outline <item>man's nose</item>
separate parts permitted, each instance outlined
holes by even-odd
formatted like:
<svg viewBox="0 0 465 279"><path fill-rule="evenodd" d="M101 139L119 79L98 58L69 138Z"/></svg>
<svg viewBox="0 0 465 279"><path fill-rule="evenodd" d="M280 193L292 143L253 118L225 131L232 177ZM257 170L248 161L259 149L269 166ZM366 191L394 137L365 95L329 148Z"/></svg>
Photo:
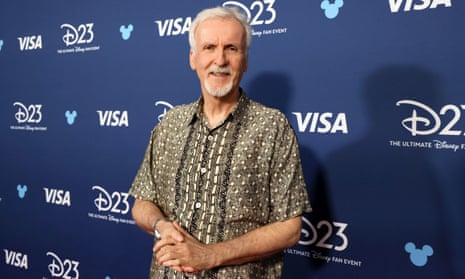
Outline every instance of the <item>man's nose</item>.
<svg viewBox="0 0 465 279"><path fill-rule="evenodd" d="M226 65L228 60L227 59L227 55L224 49L219 49L216 54L215 59L215 64L218 66L222 66Z"/></svg>

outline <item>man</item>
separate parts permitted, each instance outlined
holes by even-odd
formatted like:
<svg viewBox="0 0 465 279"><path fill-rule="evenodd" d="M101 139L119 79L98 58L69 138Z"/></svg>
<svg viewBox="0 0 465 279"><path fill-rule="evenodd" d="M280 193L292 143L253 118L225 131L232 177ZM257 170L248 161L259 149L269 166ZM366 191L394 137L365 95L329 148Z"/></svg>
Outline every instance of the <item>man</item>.
<svg viewBox="0 0 465 279"><path fill-rule="evenodd" d="M175 107L166 113L163 119L154 129L142 164L129 192L136 198L132 211L134 220L142 229L155 236L154 255L151 268L151 278L276 278L280 278L283 264L283 249L294 245L300 238L302 212L311 212L304 181L295 134L284 115L277 110L266 107L249 99L239 86L242 75L247 69L248 53L251 37L251 30L246 17L233 8L218 7L201 11L192 23L189 36L190 48L190 67L197 72L201 88L201 97L197 102Z"/></svg>

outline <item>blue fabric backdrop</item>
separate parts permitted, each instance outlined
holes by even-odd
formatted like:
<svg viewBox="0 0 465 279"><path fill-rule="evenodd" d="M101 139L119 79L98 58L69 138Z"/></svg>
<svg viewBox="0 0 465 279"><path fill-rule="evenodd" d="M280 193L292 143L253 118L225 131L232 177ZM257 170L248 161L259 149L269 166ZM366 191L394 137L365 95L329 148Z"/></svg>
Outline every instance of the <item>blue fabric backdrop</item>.
<svg viewBox="0 0 465 279"><path fill-rule="evenodd" d="M200 94L197 76L189 69L187 33L191 20L200 9L218 5L236 6L249 16L254 31L249 67L241 86L255 100L281 110L287 115L298 136L308 189L314 212L303 217L301 242L287 251L284 278L465 278L465 173L465 85L463 75L465 67L465 3L452 0L310 1L256 0L224 1L107 1L17 1L0 2L0 248L5 260L0 260L0 278L99 278L103 279L148 278L152 239L133 224L130 213L132 201L127 192L141 161L151 129L171 106L195 101Z"/></svg>

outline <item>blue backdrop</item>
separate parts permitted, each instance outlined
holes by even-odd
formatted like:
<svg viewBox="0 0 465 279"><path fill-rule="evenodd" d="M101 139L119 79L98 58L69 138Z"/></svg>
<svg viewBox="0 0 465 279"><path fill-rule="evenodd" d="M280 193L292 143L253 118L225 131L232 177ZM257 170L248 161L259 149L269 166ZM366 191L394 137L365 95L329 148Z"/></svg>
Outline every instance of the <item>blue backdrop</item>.
<svg viewBox="0 0 465 279"><path fill-rule="evenodd" d="M308 1L260 0L216 1L107 1L17 1L0 2L0 213L1 278L98 278L103 279L148 278L152 239L135 225L129 212L133 199L126 194L142 159L150 132L171 106L194 101L200 94L197 76L189 69L187 31L195 14L203 8L221 5L237 7L249 16L254 31L249 67L242 84L246 92L256 100L281 110L287 115L298 136L308 188L314 212L303 217L301 241L287 251L284 278L465 278L465 105L464 71L465 67L465 3L452 0Z"/></svg>

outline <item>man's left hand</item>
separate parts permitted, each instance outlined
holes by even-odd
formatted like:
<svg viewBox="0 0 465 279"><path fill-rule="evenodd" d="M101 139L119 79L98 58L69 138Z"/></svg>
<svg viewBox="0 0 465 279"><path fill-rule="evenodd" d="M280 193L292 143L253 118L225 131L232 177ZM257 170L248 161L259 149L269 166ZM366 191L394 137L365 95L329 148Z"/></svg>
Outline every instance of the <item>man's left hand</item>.
<svg viewBox="0 0 465 279"><path fill-rule="evenodd" d="M209 248L209 246L200 242L193 237L185 230L175 222L172 223L178 231L184 236L184 240L181 242L170 239L162 239L157 242L154 248L156 254L157 264L164 266L169 267L180 272L191 273L196 273L205 270L209 270L215 266L215 256L213 250Z"/></svg>

